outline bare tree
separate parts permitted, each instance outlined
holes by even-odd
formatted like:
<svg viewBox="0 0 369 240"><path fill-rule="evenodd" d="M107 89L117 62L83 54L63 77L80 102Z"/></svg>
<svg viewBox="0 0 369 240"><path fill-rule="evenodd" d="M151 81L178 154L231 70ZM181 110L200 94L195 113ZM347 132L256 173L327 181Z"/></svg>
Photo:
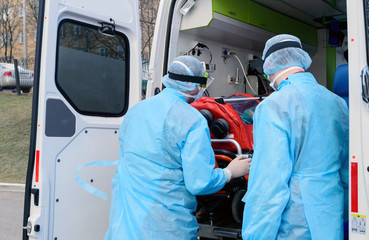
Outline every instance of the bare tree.
<svg viewBox="0 0 369 240"><path fill-rule="evenodd" d="M0 21L0 28L1 46L1 50L3 50L4 56L4 61L8 62L12 60L13 56L13 47L19 35L15 34L20 26L21 20L16 14L19 14L19 6L16 1L8 0L2 0L0 3L0 10L1 14Z"/></svg>
<svg viewBox="0 0 369 240"><path fill-rule="evenodd" d="M5 57L8 62L11 59L12 55L13 46L18 36L14 34L15 30L20 26L22 19L13 15L18 11L19 4L21 4L20 1L14 0L0 0L0 9L2 15L0 19L0 35L2 40L0 49L4 50ZM142 50L141 52L143 60L149 60L151 50L155 24L159 3L160 0L140 0L140 20L142 32ZM27 21L29 25L36 27L38 22L39 0L26 0L27 8Z"/></svg>
<svg viewBox="0 0 369 240"><path fill-rule="evenodd" d="M37 26L39 10L39 0L26 0L26 3L28 7L27 12L28 18L31 22L32 25Z"/></svg>
<svg viewBox="0 0 369 240"><path fill-rule="evenodd" d="M156 19L159 4L159 0L140 0L140 12L141 14L140 18L142 33L142 49L141 53L142 57L142 60L149 60L152 46L152 42L154 33L154 30Z"/></svg>

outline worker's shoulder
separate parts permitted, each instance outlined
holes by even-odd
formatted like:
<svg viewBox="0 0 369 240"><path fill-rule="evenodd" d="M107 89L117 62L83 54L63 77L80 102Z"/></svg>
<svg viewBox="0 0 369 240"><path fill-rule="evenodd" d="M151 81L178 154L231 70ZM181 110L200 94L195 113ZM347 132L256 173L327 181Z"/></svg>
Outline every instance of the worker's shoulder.
<svg viewBox="0 0 369 240"><path fill-rule="evenodd" d="M260 112L264 111L273 112L279 112L279 113L291 111L291 107L293 110L293 106L301 103L302 99L298 99L301 98L301 97L297 89L292 84L288 83L287 84L283 86L280 90L276 91L271 94L260 103L257 108L259 113Z"/></svg>
<svg viewBox="0 0 369 240"><path fill-rule="evenodd" d="M342 110L344 111L348 110L347 105L344 99L331 91L324 86L321 85L317 83L314 88L309 89L308 88L309 94L305 94L305 97L309 97L314 98L313 102L320 101L328 106L330 106L338 110Z"/></svg>
<svg viewBox="0 0 369 240"><path fill-rule="evenodd" d="M281 90L273 92L260 103L259 106L266 107L264 106L275 105L284 105L285 103L290 101L292 95L294 94L295 90L289 85L285 85Z"/></svg>
<svg viewBox="0 0 369 240"><path fill-rule="evenodd" d="M281 111L285 104L283 103L285 102L279 101L279 100L277 92L273 92L271 95L266 98L259 104L258 105L255 110L255 115L257 116L261 114L263 115L266 114L270 114L273 112L281 112Z"/></svg>
<svg viewBox="0 0 369 240"><path fill-rule="evenodd" d="M173 107L177 108L181 113L179 114L183 114L192 118L203 118L201 113L195 108L191 106L191 105L184 101L180 100L178 100Z"/></svg>
<svg viewBox="0 0 369 240"><path fill-rule="evenodd" d="M325 87L321 85L318 84L319 88L320 88L322 93L323 93L325 97L326 96L330 98L334 99L339 102L341 103L339 104L346 105L345 101L344 99L333 92L329 90Z"/></svg>
<svg viewBox="0 0 369 240"><path fill-rule="evenodd" d="M178 99L175 103L171 105L169 109L167 109L167 112L165 122L168 126L174 126L172 125L178 126L175 128L183 129L180 131L184 132L188 132L195 129L207 127L207 122L206 120L199 111L186 102L182 100Z"/></svg>

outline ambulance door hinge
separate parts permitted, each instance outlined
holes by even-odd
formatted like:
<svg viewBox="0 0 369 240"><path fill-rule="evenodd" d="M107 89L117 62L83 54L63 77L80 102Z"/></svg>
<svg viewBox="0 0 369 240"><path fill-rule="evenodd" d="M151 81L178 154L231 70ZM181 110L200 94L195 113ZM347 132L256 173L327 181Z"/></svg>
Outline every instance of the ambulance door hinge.
<svg viewBox="0 0 369 240"><path fill-rule="evenodd" d="M106 35L113 36L115 35L115 27L116 27L114 19L110 18L110 23L104 22L97 22L102 26L98 28L99 32Z"/></svg>
<svg viewBox="0 0 369 240"><path fill-rule="evenodd" d="M39 189L37 189L33 188L32 190L31 188L31 194L35 195L34 196L34 205L37 206L39 205Z"/></svg>

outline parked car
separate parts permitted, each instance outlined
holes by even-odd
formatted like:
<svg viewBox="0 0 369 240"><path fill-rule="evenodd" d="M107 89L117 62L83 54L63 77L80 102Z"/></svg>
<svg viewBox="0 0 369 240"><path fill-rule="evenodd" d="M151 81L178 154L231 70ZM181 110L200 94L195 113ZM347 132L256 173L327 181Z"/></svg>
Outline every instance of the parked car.
<svg viewBox="0 0 369 240"><path fill-rule="evenodd" d="M16 88L15 71L14 64L8 63L0 63L0 90L5 89L12 89ZM20 85L21 90L25 93L31 92L30 91L33 86L34 76L34 75L33 71L29 70L23 68L18 66Z"/></svg>

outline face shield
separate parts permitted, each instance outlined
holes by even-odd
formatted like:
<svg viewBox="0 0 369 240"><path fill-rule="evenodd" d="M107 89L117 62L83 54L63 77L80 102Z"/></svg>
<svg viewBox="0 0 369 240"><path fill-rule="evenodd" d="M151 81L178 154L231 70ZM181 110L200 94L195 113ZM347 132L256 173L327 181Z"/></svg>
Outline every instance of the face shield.
<svg viewBox="0 0 369 240"><path fill-rule="evenodd" d="M214 78L210 76L209 76L208 72L204 71L204 75L203 76L207 79L205 84L200 84L200 87L205 91L210 85L214 80Z"/></svg>

